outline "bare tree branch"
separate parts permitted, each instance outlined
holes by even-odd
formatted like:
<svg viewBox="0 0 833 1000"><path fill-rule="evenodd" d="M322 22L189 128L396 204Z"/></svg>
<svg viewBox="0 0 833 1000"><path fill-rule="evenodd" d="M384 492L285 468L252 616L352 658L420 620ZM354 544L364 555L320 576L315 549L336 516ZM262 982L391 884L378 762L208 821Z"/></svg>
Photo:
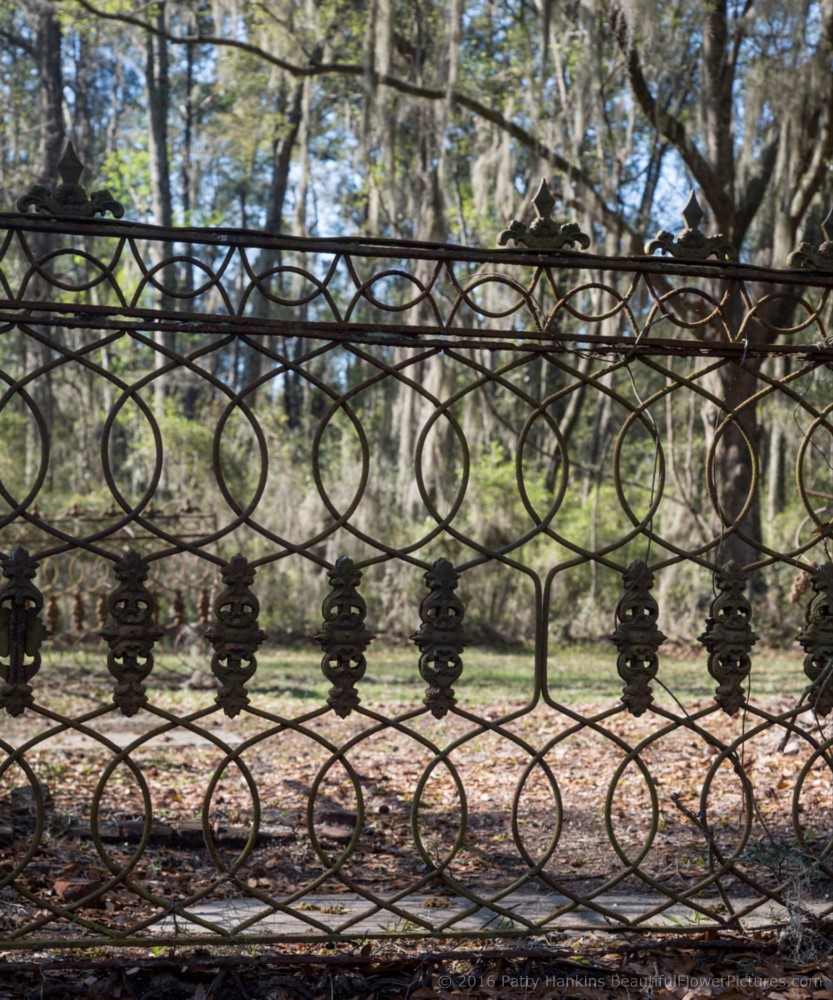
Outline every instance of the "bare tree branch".
<svg viewBox="0 0 833 1000"><path fill-rule="evenodd" d="M733 212L732 199L722 187L712 167L695 146L681 121L658 103L652 95L643 72L638 52L629 37L628 25L621 8L610 9L610 19L614 34L625 59L628 75L633 93L648 120L661 135L668 140L677 151L700 187L704 196L711 206L721 225L725 219L731 219Z"/></svg>
<svg viewBox="0 0 833 1000"><path fill-rule="evenodd" d="M413 97L431 101L448 101L495 125L535 155L551 164L554 169L569 176L589 197L600 220L621 232L629 239L632 253L642 254L645 236L629 227L617 210L609 206L584 169L568 160L498 110L490 107L458 89L434 88L419 85L390 74L373 74L373 82ZM178 45L210 45L239 49L282 70L293 77L313 77L331 75L366 77L369 69L364 65L338 62L325 63L312 59L307 66L294 64L255 44L228 37L197 34L174 34L133 15L110 12L99 8L89 0L53 0L57 3L76 3L92 14L103 19L131 25Z"/></svg>
<svg viewBox="0 0 833 1000"><path fill-rule="evenodd" d="M790 219L797 224L804 217L814 196L822 185L823 179L829 168L830 159L833 154L833 77L826 71L827 88L823 101L819 109L819 123L812 136L812 154L804 170L796 181L790 203ZM829 54L833 45L833 0L827 0L817 54L829 63Z"/></svg>
<svg viewBox="0 0 833 1000"><path fill-rule="evenodd" d="M20 35L2 28L0 28L0 38L6 39L10 44L24 52L29 56L34 58L36 54L34 45L29 41Z"/></svg>

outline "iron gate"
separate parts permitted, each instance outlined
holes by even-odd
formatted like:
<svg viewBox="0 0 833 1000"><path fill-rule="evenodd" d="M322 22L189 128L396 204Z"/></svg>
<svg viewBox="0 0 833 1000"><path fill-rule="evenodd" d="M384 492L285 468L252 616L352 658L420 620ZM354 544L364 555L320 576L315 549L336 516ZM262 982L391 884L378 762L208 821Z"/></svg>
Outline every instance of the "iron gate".
<svg viewBox="0 0 833 1000"><path fill-rule="evenodd" d="M86 195L75 177L30 197L47 215L5 215L0 253L3 586L0 595L3 731L0 866L2 948L318 941L387 936L521 936L568 928L695 931L771 924L807 935L831 912L830 667L833 648L831 436L829 258L804 245L786 270L739 264L721 240L706 241L690 208L682 235L654 240L670 257L594 257L576 226L552 224L544 191L536 225L511 224L497 251L367 239L302 239L231 230L169 230L94 217L112 198ZM663 683L683 638L700 650L698 674L681 695ZM754 651L786 640L792 665L769 692ZM585 674L596 687L580 698L562 679ZM297 639L320 646L316 667Z"/></svg>

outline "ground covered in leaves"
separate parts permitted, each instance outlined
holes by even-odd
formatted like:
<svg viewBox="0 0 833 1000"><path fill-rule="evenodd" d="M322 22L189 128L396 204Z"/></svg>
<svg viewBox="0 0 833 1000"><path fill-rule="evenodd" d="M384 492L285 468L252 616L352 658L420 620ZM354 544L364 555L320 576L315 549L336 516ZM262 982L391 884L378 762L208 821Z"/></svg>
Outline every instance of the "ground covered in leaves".
<svg viewBox="0 0 833 1000"><path fill-rule="evenodd" d="M735 936L670 940L606 940L592 935L538 947L505 942L501 946L432 953L414 951L405 944L366 945L352 952L307 954L298 949L278 953L211 954L207 952L170 952L152 959L125 954L106 958L89 955L60 958L48 955L22 961L10 958L0 961L0 996L22 1000L255 1000L356 1000L497 998L555 1000L729 1000L756 998L771 1000L833 1000L833 969L828 956L799 966L779 955L777 938L760 935L756 941Z"/></svg>
<svg viewBox="0 0 833 1000"><path fill-rule="evenodd" d="M26 760L40 783L41 808L21 767L7 768L0 798L0 875L16 871L16 858L29 847L40 809L46 824L37 852L14 881L30 895L27 900L4 888L0 926L7 931L32 916L32 901L41 898L72 904L101 888L89 905L97 922L127 930L158 902L221 885L227 894L230 871L237 890L277 899L313 885L343 849L350 855L338 871L356 888L392 894L410 888L442 897L450 888L443 878L425 879L431 864L478 894L500 891L540 862L540 877L549 888L586 895L616 877L618 890L646 893L648 884L626 871L625 859L640 859L640 872L658 886L685 893L702 881L719 914L724 905L708 882L716 858L736 856L740 882L729 872L722 883L749 896L751 884L772 888L792 879L797 889L822 901L833 895L826 859L833 812L829 763L805 740L756 716L732 719L716 711L686 726L649 714L637 719L618 711L589 726L544 704L529 712L519 703L436 720L427 714L390 726L358 711L345 720L327 713L282 731L255 715L230 722L215 714L187 727L166 727L166 719L144 712L130 721L109 713L80 730L58 731L27 751ZM344 892L347 885L336 877L316 886L323 892ZM112 884L112 871L129 871L129 887ZM122 759L102 742L135 746ZM770 698L765 709L774 716L789 705ZM301 902L296 912L320 911L320 902ZM249 742L232 760L224 748L241 742ZM255 813L260 835L249 843ZM437 762L437 747L455 747ZM641 745L637 758L622 750ZM735 743L731 757L719 749Z"/></svg>
<svg viewBox="0 0 833 1000"><path fill-rule="evenodd" d="M0 996L222 1000L292 997L369 1000L390 997L593 997L694 1000L711 996L833 999L829 967L830 916L809 920L806 901L833 908L830 862L833 821L829 725L796 708L794 694L770 692L730 719L703 696L680 702L657 687L654 708L638 719L622 711L615 698L560 705L525 701L499 689L494 694L438 720L415 704L389 700L395 682L386 676L349 717L341 719L321 705L327 693L272 690L265 676L248 709L230 720L214 705L215 690L178 677L135 717L126 719L105 702L83 704L68 685L51 691L54 701L6 724L2 737L14 762L4 769L0 786L0 934L23 937L31 950L0 960ZM421 928L440 923L454 893L498 894L517 880L530 887L589 898L606 886L630 899L683 893L699 905L675 930L692 935L674 946L640 937L571 936L542 917L546 950L530 951L539 938L504 937L499 948L428 953L448 940L408 944L409 919L377 928L397 939L370 942L350 927L350 895L414 893L411 916ZM354 952L289 944L277 955L242 946L236 951L169 950L167 940L144 952L99 951L81 959L37 952L38 940L79 938L91 929L132 940L197 892L209 899L255 900L308 925L352 936ZM721 925L736 897L749 897L762 887L791 902L788 934L751 929L743 920L704 932L698 922ZM735 859L717 883L714 873L722 857ZM624 932L614 914L608 934ZM518 934L510 919L503 934Z"/></svg>

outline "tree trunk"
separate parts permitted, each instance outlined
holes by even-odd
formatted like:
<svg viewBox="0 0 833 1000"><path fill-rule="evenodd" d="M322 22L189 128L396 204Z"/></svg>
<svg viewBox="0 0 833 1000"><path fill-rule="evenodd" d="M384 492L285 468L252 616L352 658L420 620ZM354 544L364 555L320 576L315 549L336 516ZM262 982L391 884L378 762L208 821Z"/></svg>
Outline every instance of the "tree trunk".
<svg viewBox="0 0 833 1000"><path fill-rule="evenodd" d="M146 36L146 83L148 114L148 144L153 224L170 228L173 223L171 182L169 167L168 110L170 99L169 70L167 41L149 32ZM154 382L154 399L158 416L164 412L165 399L168 393L164 379L160 378ZM165 349L174 349L174 334L159 331L154 334L154 341ZM160 30L165 30L167 17L166 2L162 1L157 6L155 27ZM157 294L158 307L169 312L176 308L176 300L164 292ZM174 267L167 267L158 272L158 278L166 288L175 281ZM163 367L168 359L161 351L157 356L157 367Z"/></svg>
<svg viewBox="0 0 833 1000"><path fill-rule="evenodd" d="M40 170L39 183L52 187L58 182L58 166L66 141L63 111L62 40L60 27L48 5L42 5L37 7L36 52L39 85L38 104L40 131L38 161ZM51 380L49 373L33 382L30 389L36 404L44 419L48 440L51 436L55 408ZM26 423L25 457L26 483L32 481L37 463L35 452L37 435L33 422L30 418ZM48 363L51 352L46 344L29 342L27 337L24 347L25 364L34 367ZM31 242L37 256L46 255L54 244L54 238L46 234L32 234ZM44 289L40 278L36 277L30 288L35 297L52 294Z"/></svg>
<svg viewBox="0 0 833 1000"><path fill-rule="evenodd" d="M40 145L38 159L40 170L40 183L51 186L56 183L58 166L66 142L63 111L62 40L60 27L48 5L38 7L38 17L36 49L39 81L38 106L40 129Z"/></svg>
<svg viewBox="0 0 833 1000"><path fill-rule="evenodd" d="M146 79L148 110L148 133L153 221L157 225L171 228L173 220L171 187L169 165L168 112L170 101L169 64L166 40L148 32L146 39ZM156 27L164 32L166 25L166 2L160 2L156 17Z"/></svg>

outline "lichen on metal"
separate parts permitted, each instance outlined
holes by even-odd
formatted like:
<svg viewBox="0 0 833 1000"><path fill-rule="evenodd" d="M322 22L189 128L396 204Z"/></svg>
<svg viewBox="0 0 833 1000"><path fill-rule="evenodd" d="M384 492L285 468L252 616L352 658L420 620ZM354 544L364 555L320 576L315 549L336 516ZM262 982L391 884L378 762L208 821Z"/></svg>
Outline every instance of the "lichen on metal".
<svg viewBox="0 0 833 1000"><path fill-rule="evenodd" d="M814 592L805 612L806 626L796 637L806 654L804 661L804 671L811 682L806 691L809 703L818 715L825 716L833 710L833 563L827 561L812 575L811 586Z"/></svg>
<svg viewBox="0 0 833 1000"><path fill-rule="evenodd" d="M617 659L617 669L625 684L621 700L635 717L642 715L653 701L650 684L658 670L657 650L667 637L657 628L658 605L651 593L654 577L643 560L635 560L623 574L625 593L618 603L616 609L617 627L609 637L619 651Z"/></svg>
<svg viewBox="0 0 833 1000"><path fill-rule="evenodd" d="M58 164L60 182L53 188L43 185L32 185L26 195L17 200L17 209L24 214L32 207L38 213L64 218L87 219L110 212L116 219L124 216L124 208L106 188L88 194L84 186L80 185L80 178L85 168L75 152L73 144L69 142Z"/></svg>
<svg viewBox="0 0 833 1000"><path fill-rule="evenodd" d="M591 244L590 236L581 231L579 224L574 222L558 223L550 218L555 206L555 202L546 179L542 179L538 190L532 201L538 217L528 225L514 219L499 235L498 244L503 247L511 240L517 245L522 245L530 249L545 251L557 251L578 246L585 251Z"/></svg>
<svg viewBox="0 0 833 1000"><path fill-rule="evenodd" d="M242 554L236 554L223 569L222 578L225 585L215 600L213 606L215 618L204 634L215 649L210 668L221 684L215 700L228 717L235 717L249 702L245 684L253 677L257 666L256 651L267 636L257 623L261 605L251 589L256 572Z"/></svg>
<svg viewBox="0 0 833 1000"><path fill-rule="evenodd" d="M704 214L693 190L681 214L684 221L684 228L676 235L661 229L654 238L645 244L645 253L650 256L657 250L661 250L663 254L668 254L681 261L704 261L713 256L726 261L737 261L737 250L723 233L708 237L698 229Z"/></svg>
<svg viewBox="0 0 833 1000"><path fill-rule="evenodd" d="M424 702L436 718L443 718L456 703L453 685L461 675L463 668L461 653L470 641L462 625L466 607L455 593L459 580L459 574L448 559L441 558L423 575L429 592L421 602L419 611L422 625L411 637L422 653L419 662L420 674L428 685Z"/></svg>
<svg viewBox="0 0 833 1000"><path fill-rule="evenodd" d="M332 589L322 604L323 624L313 638L324 650L321 665L324 674L332 685L326 702L338 716L345 718L361 703L355 686L367 670L364 653L374 636L365 626L367 607L364 599L358 592L362 574L348 556L340 556L327 575Z"/></svg>
<svg viewBox="0 0 833 1000"><path fill-rule="evenodd" d="M814 270L821 272L833 272L833 242L830 231L833 226L833 208L819 225L825 240L817 246L807 242L801 242L797 248L787 257L787 266L794 269Z"/></svg>
<svg viewBox="0 0 833 1000"><path fill-rule="evenodd" d="M110 672L117 681L112 699L126 717L135 715L148 701L144 681L153 669L154 659L152 651L155 642L164 632L154 624L156 601L145 585L149 572L147 562L134 550L128 549L112 568L120 584L108 598L109 621L100 633L110 647L107 664Z"/></svg>
<svg viewBox="0 0 833 1000"><path fill-rule="evenodd" d="M11 716L20 716L33 702L31 682L41 665L41 646L48 633L40 617L44 604L44 597L33 581L37 573L38 563L32 559L25 548L18 546L2 562L2 572L8 581L0 590L0 675L3 681L0 691L0 703Z"/></svg>
<svg viewBox="0 0 833 1000"><path fill-rule="evenodd" d="M711 675L718 683L714 699L728 715L735 715L746 701L743 685L751 669L750 650L759 637L751 628L751 605L744 594L748 576L731 561L715 573L714 580L718 592L711 604L705 632L698 637L709 651L708 668Z"/></svg>

